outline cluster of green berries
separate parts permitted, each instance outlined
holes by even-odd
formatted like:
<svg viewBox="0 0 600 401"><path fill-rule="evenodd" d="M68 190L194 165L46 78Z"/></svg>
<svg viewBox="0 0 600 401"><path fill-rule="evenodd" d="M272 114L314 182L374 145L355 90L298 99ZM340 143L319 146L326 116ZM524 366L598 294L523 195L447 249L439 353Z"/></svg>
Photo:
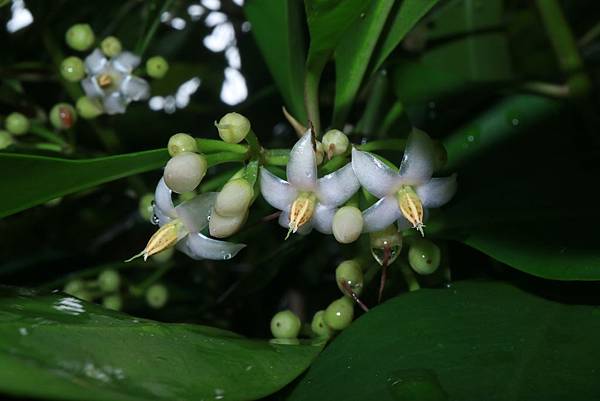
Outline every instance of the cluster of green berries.
<svg viewBox="0 0 600 401"><path fill-rule="evenodd" d="M18 112L13 112L6 117L4 121L4 129L0 129L0 149L4 149L15 143L14 137L24 135L29 131L30 127L30 122L28 118L24 115Z"/></svg>

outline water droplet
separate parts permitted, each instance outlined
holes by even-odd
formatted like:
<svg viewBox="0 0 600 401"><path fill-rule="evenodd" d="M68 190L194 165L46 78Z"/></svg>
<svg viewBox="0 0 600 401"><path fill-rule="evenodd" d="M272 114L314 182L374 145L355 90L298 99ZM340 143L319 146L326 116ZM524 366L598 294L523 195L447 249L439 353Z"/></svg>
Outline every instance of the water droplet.
<svg viewBox="0 0 600 401"><path fill-rule="evenodd" d="M157 215L155 214L153 214L151 218L151 223L154 225L158 225L159 223L159 219Z"/></svg>
<svg viewBox="0 0 600 401"><path fill-rule="evenodd" d="M214 390L214 391L215 396L213 397L217 400L225 399L224 398L225 391L222 389L218 388Z"/></svg>
<svg viewBox="0 0 600 401"><path fill-rule="evenodd" d="M29 334L27 328L23 327L19 328L19 333L21 336L25 336Z"/></svg>
<svg viewBox="0 0 600 401"><path fill-rule="evenodd" d="M409 401L444 401L449 398L440 383L436 375L433 371L424 369L408 369L395 372L388 381L388 389L393 397L398 400Z"/></svg>
<svg viewBox="0 0 600 401"><path fill-rule="evenodd" d="M232 254L230 253L228 253L224 255L223 258L224 260L228 260L232 258Z"/></svg>
<svg viewBox="0 0 600 401"><path fill-rule="evenodd" d="M364 12L360 14L360 18L363 19L365 18L366 14L366 12L365 14Z"/></svg>
<svg viewBox="0 0 600 401"><path fill-rule="evenodd" d="M371 248L371 252L375 260L381 265L383 265L385 257L385 248ZM398 245L390 247L390 254L388 260L388 265L392 264L397 258L400 254L401 246Z"/></svg>
<svg viewBox="0 0 600 401"><path fill-rule="evenodd" d="M248 365L245 369L246 371L250 371L253 367L252 365Z"/></svg>

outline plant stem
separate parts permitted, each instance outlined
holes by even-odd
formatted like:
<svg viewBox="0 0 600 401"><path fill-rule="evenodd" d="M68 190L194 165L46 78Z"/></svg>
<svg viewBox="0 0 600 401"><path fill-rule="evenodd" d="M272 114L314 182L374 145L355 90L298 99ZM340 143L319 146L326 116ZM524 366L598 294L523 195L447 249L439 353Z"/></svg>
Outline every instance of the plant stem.
<svg viewBox="0 0 600 401"><path fill-rule="evenodd" d="M268 165L281 166L286 166L289 160L290 149L266 149L263 154L264 159L264 163Z"/></svg>
<svg viewBox="0 0 600 401"><path fill-rule="evenodd" d="M35 123L30 126L30 132L34 134L55 144L60 145L64 149L68 149L70 146L65 140L55 133L49 130L40 124Z"/></svg>
<svg viewBox="0 0 600 401"><path fill-rule="evenodd" d="M262 147L258 139L258 138L252 129L251 129L247 135L245 139L248 144L249 148L250 157L254 159L257 159L261 157L262 149Z"/></svg>
<svg viewBox="0 0 600 401"><path fill-rule="evenodd" d="M315 130L317 137L320 132L321 126L319 104L319 84L323 68L325 63L318 63L320 64L311 69L307 69L305 80L304 95L308 121L311 122Z"/></svg>
<svg viewBox="0 0 600 401"><path fill-rule="evenodd" d="M243 154L234 153L228 152L222 152L218 153L207 154L206 157L208 168L220 164L230 162L241 162L247 160L247 155Z"/></svg>
<svg viewBox="0 0 600 401"><path fill-rule="evenodd" d="M404 106L400 101L396 101L391 107L384 119L381 125L380 130L380 137L385 137L388 133L392 126L397 122L404 112Z"/></svg>
<svg viewBox="0 0 600 401"><path fill-rule="evenodd" d="M420 286L417 280L415 275L408 265L404 263L402 263L400 267L400 269L402 273L407 284L409 292L410 291L415 291L420 289Z"/></svg>
<svg viewBox="0 0 600 401"><path fill-rule="evenodd" d="M369 98L366 104L365 110L361 118L357 124L355 131L363 134L368 137L373 135L376 128L377 122L379 119L381 108L388 86L387 74L385 70L381 70L376 76L373 81ZM338 124L344 123L341 120Z"/></svg>
<svg viewBox="0 0 600 401"><path fill-rule="evenodd" d="M227 143L221 140L198 138L196 140L199 150L204 153L224 152L228 152L246 155L248 153L249 147L245 145Z"/></svg>
<svg viewBox="0 0 600 401"><path fill-rule="evenodd" d="M160 23L161 15L173 4L173 0L165 0L161 8L158 12L153 21L152 24L146 33L143 38L136 47L135 53L142 57L150 43L156 32Z"/></svg>

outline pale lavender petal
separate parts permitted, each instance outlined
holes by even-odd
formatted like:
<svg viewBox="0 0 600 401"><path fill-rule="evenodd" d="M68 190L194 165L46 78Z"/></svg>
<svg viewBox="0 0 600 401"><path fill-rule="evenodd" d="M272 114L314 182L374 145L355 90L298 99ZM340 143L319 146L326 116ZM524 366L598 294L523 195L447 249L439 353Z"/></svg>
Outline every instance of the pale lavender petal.
<svg viewBox="0 0 600 401"><path fill-rule="evenodd" d="M427 183L416 188L416 192L421 200L423 207L430 208L434 208L439 207L449 202L456 192L457 188L456 178L456 174L451 175L451 176L443 178L433 178Z"/></svg>
<svg viewBox="0 0 600 401"><path fill-rule="evenodd" d="M359 188L360 184L354 173L351 162L334 172L323 177L318 180L318 199L324 204L331 206L339 206L349 199Z"/></svg>
<svg viewBox="0 0 600 401"><path fill-rule="evenodd" d="M233 258L242 249L247 245L243 244L239 244L212 239L199 233L190 233L188 236L177 244L178 249L193 259L200 260L204 259L217 260L227 260Z"/></svg>
<svg viewBox="0 0 600 401"><path fill-rule="evenodd" d="M103 91L98 83L94 77L87 77L81 81L82 88L87 96L90 97L95 98L103 96Z"/></svg>
<svg viewBox="0 0 600 401"><path fill-rule="evenodd" d="M261 167L260 184L262 196L272 206L280 210L289 210L291 203L298 197L298 191L287 182L274 175L265 168Z"/></svg>
<svg viewBox="0 0 600 401"><path fill-rule="evenodd" d="M172 198L172 192L165 183L163 178L161 178L158 183L155 190L154 198L155 206L155 210L158 209L163 214L173 218L177 216L173 203Z"/></svg>
<svg viewBox="0 0 600 401"><path fill-rule="evenodd" d="M102 71L107 65L108 61L101 51L98 49L96 49L86 57L84 61L85 66L86 70L90 75L94 75Z"/></svg>
<svg viewBox="0 0 600 401"><path fill-rule="evenodd" d="M139 65L140 61L140 57L130 52L124 51L112 59L111 61L114 68L126 74L130 73Z"/></svg>
<svg viewBox="0 0 600 401"><path fill-rule="evenodd" d="M116 114L121 114L126 111L127 103L121 94L117 92L115 92L105 97L104 98L103 103L104 109L106 113L111 115Z"/></svg>
<svg viewBox="0 0 600 401"><path fill-rule="evenodd" d="M317 186L317 170L316 157L312 142L311 130L309 129L296 143L292 149L287 167L287 177L290 184L300 191L315 191Z"/></svg>
<svg viewBox="0 0 600 401"><path fill-rule="evenodd" d="M143 100L148 98L150 94L150 87L147 81L141 78L131 75L127 75L121 83L120 90L122 94L126 99L136 101Z"/></svg>
<svg viewBox="0 0 600 401"><path fill-rule="evenodd" d="M434 165L434 149L432 139L425 133L417 129L413 129L408 138L404 155L399 171L404 184L413 185L419 185L429 181L433 173Z"/></svg>
<svg viewBox="0 0 600 401"><path fill-rule="evenodd" d="M175 211L177 215L182 221L189 232L201 232L208 224L212 208L213 207L217 196L217 192L209 192L207 193L203 193L196 196L188 201L182 203L175 208Z"/></svg>
<svg viewBox="0 0 600 401"><path fill-rule="evenodd" d="M282 211L282 212L279 217L278 222L281 226L287 229L289 229L289 212L287 211ZM302 235L306 235L310 233L312 230L313 226L312 219L298 229L297 233Z"/></svg>
<svg viewBox="0 0 600 401"><path fill-rule="evenodd" d="M379 198L381 198L397 190L401 183L400 178L397 172L369 153L360 151L353 147L352 154L352 165L355 175L362 186L369 192Z"/></svg>
<svg viewBox="0 0 600 401"><path fill-rule="evenodd" d="M363 232L373 232L382 230L386 228L396 220L398 220L402 215L398 205L396 197L393 195L389 195L379 200L379 201L363 212L364 222Z"/></svg>
<svg viewBox="0 0 600 401"><path fill-rule="evenodd" d="M313 225L316 230L324 234L332 234L332 230L333 218L338 208L319 204L317 204L312 220Z"/></svg>

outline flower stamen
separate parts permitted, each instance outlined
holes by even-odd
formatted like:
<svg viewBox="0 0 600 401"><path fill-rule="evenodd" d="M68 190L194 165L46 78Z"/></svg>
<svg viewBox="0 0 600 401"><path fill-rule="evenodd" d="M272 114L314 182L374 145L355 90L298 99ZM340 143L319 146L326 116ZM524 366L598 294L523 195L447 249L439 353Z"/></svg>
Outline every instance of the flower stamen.
<svg viewBox="0 0 600 401"><path fill-rule="evenodd" d="M287 239L291 233L296 233L298 229L308 222L312 217L315 209L316 199L315 195L311 193L306 193L300 195L292 204L290 210L289 230L285 239Z"/></svg>
<svg viewBox="0 0 600 401"><path fill-rule="evenodd" d="M422 203L419 197L411 186L407 185L403 185L398 192L397 196L399 208L403 215L422 236L424 236L423 227L424 229L423 219L424 211Z"/></svg>
<svg viewBox="0 0 600 401"><path fill-rule="evenodd" d="M109 86L113 83L113 78L108 74L105 73L98 76L97 81L101 88L105 88Z"/></svg>
<svg viewBox="0 0 600 401"><path fill-rule="evenodd" d="M183 230L183 224L179 219L175 219L159 228L152 236L149 240L144 250L143 250L138 254L127 260L124 262L129 262L139 257L143 256L145 262L148 257L172 247L182 238Z"/></svg>

